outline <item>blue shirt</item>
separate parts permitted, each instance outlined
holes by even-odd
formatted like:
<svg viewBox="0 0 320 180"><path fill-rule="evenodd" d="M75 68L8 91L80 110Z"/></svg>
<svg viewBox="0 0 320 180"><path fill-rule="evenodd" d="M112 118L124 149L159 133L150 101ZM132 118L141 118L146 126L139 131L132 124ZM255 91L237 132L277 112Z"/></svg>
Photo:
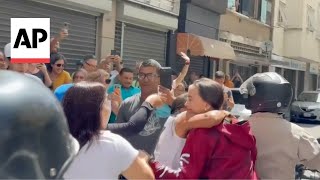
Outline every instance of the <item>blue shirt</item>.
<svg viewBox="0 0 320 180"><path fill-rule="evenodd" d="M68 84L64 84L60 86L57 88L56 89L54 92L54 94L61 103L63 99L63 98L70 87L71 89L71 87L75 85L72 83Z"/></svg>
<svg viewBox="0 0 320 180"><path fill-rule="evenodd" d="M114 92L115 88L115 86L120 86L122 100L124 100L136 94L141 93L141 90L138 88L131 86L128 88L124 88L123 86L119 85L111 85L108 90L108 94L112 94ZM114 123L116 119L116 115L112 112L109 120L109 123Z"/></svg>

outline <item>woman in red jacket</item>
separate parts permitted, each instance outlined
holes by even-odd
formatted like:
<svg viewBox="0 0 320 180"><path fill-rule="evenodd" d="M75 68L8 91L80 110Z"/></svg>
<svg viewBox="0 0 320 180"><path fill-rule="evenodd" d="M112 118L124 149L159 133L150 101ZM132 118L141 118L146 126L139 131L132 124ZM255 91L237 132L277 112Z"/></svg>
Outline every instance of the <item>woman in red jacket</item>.
<svg viewBox="0 0 320 180"><path fill-rule="evenodd" d="M250 130L249 124L245 121L237 123L232 121L225 121L215 127L203 129L204 128L194 129L190 131L187 137L186 143L181 154L180 161L180 168L175 170L166 167L151 159L149 163L153 170L157 179L257 179L254 167L257 152L255 139ZM188 93L188 99L186 103L187 112L198 114L204 113L211 110L219 110L223 102L223 90L222 86L210 79L203 78L194 82L189 88Z"/></svg>

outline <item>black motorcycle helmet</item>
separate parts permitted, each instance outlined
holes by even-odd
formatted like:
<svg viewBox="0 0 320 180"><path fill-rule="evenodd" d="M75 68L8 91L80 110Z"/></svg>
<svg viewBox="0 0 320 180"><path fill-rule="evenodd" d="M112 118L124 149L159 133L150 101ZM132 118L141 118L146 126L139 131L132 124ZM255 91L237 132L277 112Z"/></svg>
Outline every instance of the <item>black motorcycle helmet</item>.
<svg viewBox="0 0 320 180"><path fill-rule="evenodd" d="M268 72L264 73L259 73L254 75L245 81L240 87L240 93L244 95L245 98L247 98L246 108L251 110L253 113L262 112L281 113L285 113L290 105L293 96L293 92L291 84L284 78L278 74L274 72Z"/></svg>
<svg viewBox="0 0 320 180"><path fill-rule="evenodd" d="M40 84L31 78L19 73L4 70L0 72L0 162L0 179L50 179L61 178L64 172L77 152L79 147L78 143L72 137L69 133L67 122L62 109L50 90Z"/></svg>

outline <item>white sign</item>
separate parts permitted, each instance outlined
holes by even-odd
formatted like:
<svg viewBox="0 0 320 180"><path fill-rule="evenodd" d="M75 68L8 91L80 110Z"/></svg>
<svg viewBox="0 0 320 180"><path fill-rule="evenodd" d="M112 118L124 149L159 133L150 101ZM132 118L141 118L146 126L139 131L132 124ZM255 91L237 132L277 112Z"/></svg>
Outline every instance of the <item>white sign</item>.
<svg viewBox="0 0 320 180"><path fill-rule="evenodd" d="M50 63L50 18L11 18L11 63Z"/></svg>
<svg viewBox="0 0 320 180"><path fill-rule="evenodd" d="M301 62L296 60L284 57L275 55L272 55L272 59L271 62L272 66L284 68L289 69L304 71L306 71L306 64L305 62Z"/></svg>

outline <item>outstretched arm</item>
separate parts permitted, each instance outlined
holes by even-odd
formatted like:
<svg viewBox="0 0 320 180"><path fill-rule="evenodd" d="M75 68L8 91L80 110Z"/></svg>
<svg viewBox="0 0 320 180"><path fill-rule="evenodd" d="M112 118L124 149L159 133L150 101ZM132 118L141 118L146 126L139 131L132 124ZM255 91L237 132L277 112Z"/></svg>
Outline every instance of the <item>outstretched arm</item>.
<svg viewBox="0 0 320 180"><path fill-rule="evenodd" d="M190 59L185 53L181 52L181 57L184 59L185 63L184 67L183 68L176 80L176 81L177 86L178 84L182 83L182 82L187 74L188 72L188 71L190 64Z"/></svg>
<svg viewBox="0 0 320 180"><path fill-rule="evenodd" d="M122 136L129 136L134 135L142 131L149 118L151 115L154 108L160 107L163 105L163 101L161 100L160 96L159 96L155 94L148 96L144 103L142 104L140 108L134 115L130 117L128 121L124 123L120 123L108 124L107 129ZM126 105L123 105L127 102L125 101L120 107L117 119L117 121L122 119L123 118L122 114L125 114L128 110Z"/></svg>
<svg viewBox="0 0 320 180"><path fill-rule="evenodd" d="M148 102L144 102L141 106L139 110L132 116L130 118L128 122L122 123L118 123L108 124L107 129L111 131L124 137L127 137L138 133L143 130L143 129L149 118L153 110L153 106L149 103ZM119 110L119 115L120 113L125 111L122 106ZM119 117L116 119L119 120Z"/></svg>
<svg viewBox="0 0 320 180"><path fill-rule="evenodd" d="M225 117L229 115L229 112L220 110L213 110L202 114L198 114L196 115L185 112L183 112L177 116L176 121L176 133L179 137L184 138L186 138L188 132L193 129L198 128L210 128L219 124L223 121Z"/></svg>

